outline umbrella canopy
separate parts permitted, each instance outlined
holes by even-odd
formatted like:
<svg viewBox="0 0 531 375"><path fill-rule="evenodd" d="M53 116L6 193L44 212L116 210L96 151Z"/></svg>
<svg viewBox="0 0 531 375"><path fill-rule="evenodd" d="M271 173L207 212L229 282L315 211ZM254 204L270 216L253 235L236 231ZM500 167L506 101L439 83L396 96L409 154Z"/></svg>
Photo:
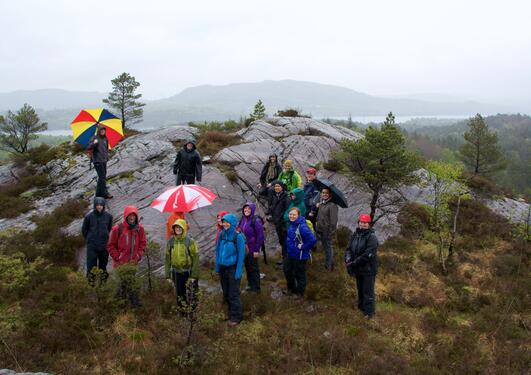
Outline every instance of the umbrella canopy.
<svg viewBox="0 0 531 375"><path fill-rule="evenodd" d="M314 180L314 182L317 186L319 190L326 188L330 190L331 194L331 201L335 203L339 206L343 208L348 208L348 203L342 191L337 188L331 181L327 179L322 178Z"/></svg>
<svg viewBox="0 0 531 375"><path fill-rule="evenodd" d="M189 212L195 209L211 205L216 197L216 195L207 189L203 187L192 184L187 185L181 185L168 189L152 202L151 207L156 209L161 212Z"/></svg>
<svg viewBox="0 0 531 375"><path fill-rule="evenodd" d="M124 138L124 134L121 120L105 109L99 108L97 109L85 109L80 112L70 125L73 132L75 142L85 147L87 146L90 139L92 137L97 133L98 126L106 128L106 134L110 148L114 147L120 140Z"/></svg>

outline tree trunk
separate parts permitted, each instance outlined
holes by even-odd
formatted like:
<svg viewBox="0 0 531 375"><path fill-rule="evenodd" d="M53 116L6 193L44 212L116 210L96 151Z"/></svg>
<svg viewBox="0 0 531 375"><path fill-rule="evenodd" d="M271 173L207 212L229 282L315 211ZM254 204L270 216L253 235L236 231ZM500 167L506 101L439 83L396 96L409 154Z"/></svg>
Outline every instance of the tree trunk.
<svg viewBox="0 0 531 375"><path fill-rule="evenodd" d="M374 224L374 219L377 207L377 203L379 196L379 189L375 190L373 190L373 193L370 205L371 210L370 215L372 224Z"/></svg>
<svg viewBox="0 0 531 375"><path fill-rule="evenodd" d="M448 258L452 257L453 253L453 249L455 244L456 233L457 227L457 219L459 214L460 208L461 197L459 194L458 198L456 211L454 216L453 225L450 242L448 250Z"/></svg>

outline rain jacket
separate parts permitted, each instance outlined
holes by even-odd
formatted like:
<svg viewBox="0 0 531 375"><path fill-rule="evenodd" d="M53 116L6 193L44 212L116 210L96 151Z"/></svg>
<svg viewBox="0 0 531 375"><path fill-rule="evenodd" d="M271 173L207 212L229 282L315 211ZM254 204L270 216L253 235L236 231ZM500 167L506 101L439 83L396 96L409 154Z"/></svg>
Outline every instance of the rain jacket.
<svg viewBox="0 0 531 375"><path fill-rule="evenodd" d="M268 161L265 164L261 172L260 177L260 183L264 186L273 181L276 180L281 173L282 172L282 168L278 160L278 156L275 154L273 154L268 157ZM270 163L270 158L274 155L277 159L275 167L275 175L273 180L268 181L267 176Z"/></svg>
<svg viewBox="0 0 531 375"><path fill-rule="evenodd" d="M184 176L194 176L199 183L202 179L202 164L200 155L196 149L196 145L194 141L187 141L183 146L181 150L177 153L173 168L173 173L178 174ZM187 149L186 145L190 143L193 145L193 149L191 151Z"/></svg>
<svg viewBox="0 0 531 375"><path fill-rule="evenodd" d="M290 200L290 202L286 210L285 210L283 218L287 225L288 227L290 223L289 218L289 210L294 207L295 207L299 208L300 212L300 216L305 216L306 212L306 208L304 202L304 192L301 188L297 188L291 192L295 195L295 199L294 200Z"/></svg>
<svg viewBox="0 0 531 375"><path fill-rule="evenodd" d="M245 236L250 253L260 252L262 245L264 241L264 229L262 220L255 215L256 205L253 203L248 203L243 206L242 211L242 217L239 222L238 226L240 230ZM245 207L250 207L251 211L251 215L249 217L245 216L244 211Z"/></svg>
<svg viewBox="0 0 531 375"><path fill-rule="evenodd" d="M320 204L316 220L316 232L320 233L329 238L333 234L337 227L338 217L338 206L330 200L325 201L321 201Z"/></svg>
<svg viewBox="0 0 531 375"><path fill-rule="evenodd" d="M287 235L286 245L288 257L292 259L303 260L308 260L311 256L311 249L315 246L317 241L315 236L306 223L306 220L304 216L299 216L298 219L290 223ZM302 248L297 247L302 243Z"/></svg>
<svg viewBox="0 0 531 375"><path fill-rule="evenodd" d="M219 234L223 229L223 226L221 225L216 222L217 231L216 238L216 245L218 240ZM220 211L216 216L216 220L217 218L218 217L223 218L223 216L230 213L229 211Z"/></svg>
<svg viewBox="0 0 531 375"><path fill-rule="evenodd" d="M108 140L106 136L103 137L99 135L99 128L97 134L90 139L87 149L92 151L92 163L107 163L109 159ZM94 145L94 139L98 139L98 143Z"/></svg>
<svg viewBox="0 0 531 375"><path fill-rule="evenodd" d="M275 181L271 183L273 184L280 183L283 187L283 191L277 194L277 193L273 191L270 196L268 202L268 210L266 214L272 216L272 220L275 225L282 225L284 221L284 214L288 206L290 201L286 191L285 186L281 181Z"/></svg>
<svg viewBox="0 0 531 375"><path fill-rule="evenodd" d="M131 262L136 264L140 261L145 250L147 244L144 228L139 222L139 217L137 208L134 206L126 206L124 210L123 219L121 226L121 234L119 237L120 225L115 225L112 229L107 247L110 255L113 260L113 268L116 268L123 264ZM137 219L135 225L131 226L128 224L126 219L129 214L135 214Z"/></svg>
<svg viewBox="0 0 531 375"><path fill-rule="evenodd" d="M82 234L86 241L87 247L90 249L105 249L109 238L109 232L111 231L113 218L111 214L105 211L106 202L104 198L100 197L96 197L94 200L94 210L85 216L82 226ZM97 204L105 206L103 210L100 214L96 209Z"/></svg>
<svg viewBox="0 0 531 375"><path fill-rule="evenodd" d="M355 232L352 236L345 252L345 261L349 274L366 275L375 275L377 272L378 263L377 256L378 241L373 229L363 229L357 228Z"/></svg>
<svg viewBox="0 0 531 375"><path fill-rule="evenodd" d="M241 278L244 259L245 257L245 238L243 234L236 231L238 221L236 216L232 214L225 214L222 219L229 222L231 226L228 230L223 229L220 234L216 246L216 272L219 273L221 266L231 267L235 265L236 269L234 277L237 281Z"/></svg>
<svg viewBox="0 0 531 375"><path fill-rule="evenodd" d="M170 273L171 267L180 273L190 271L190 277L196 279L199 277L199 259L197 243L194 239L187 237L187 222L181 218L175 221L173 226L180 226L183 230L182 235L178 237L175 235L167 241L165 252L165 276L170 278ZM188 243L188 249L186 246Z"/></svg>
<svg viewBox="0 0 531 375"><path fill-rule="evenodd" d="M172 228L176 221L177 220L181 219L185 220L185 213L183 212L174 212L168 217L166 225L166 240L169 240L173 235L173 230ZM187 229L189 229L189 226L187 226Z"/></svg>
<svg viewBox="0 0 531 375"><path fill-rule="evenodd" d="M318 197L319 193L315 183L313 182L315 181L308 181L304 186L304 203L306 208L306 212L317 211L315 205L317 202Z"/></svg>
<svg viewBox="0 0 531 375"><path fill-rule="evenodd" d="M300 175L295 171L293 170L289 170L291 171L282 171L277 179L285 184L287 192L291 192L295 189L298 188L302 188L302 179Z"/></svg>

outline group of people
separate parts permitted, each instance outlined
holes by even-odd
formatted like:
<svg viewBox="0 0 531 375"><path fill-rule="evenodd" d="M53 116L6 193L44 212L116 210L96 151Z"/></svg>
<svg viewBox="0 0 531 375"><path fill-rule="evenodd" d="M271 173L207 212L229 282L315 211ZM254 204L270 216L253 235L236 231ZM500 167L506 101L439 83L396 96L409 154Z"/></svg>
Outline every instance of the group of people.
<svg viewBox="0 0 531 375"><path fill-rule="evenodd" d="M260 252L265 250L265 235L266 221L274 225L283 258L277 265L282 267L286 282L284 293L298 299L304 296L307 282L306 267L318 242L322 244L325 254L324 269L332 272L334 268L332 240L337 227L338 217L338 207L330 189L317 184L317 171L314 167L306 170L306 184L295 170L291 160L285 160L281 165L276 154L271 154L264 166L257 187L267 206L265 219L258 215L256 203L249 202L243 205L239 218L233 213L225 211L219 212L216 219L217 231L215 242L215 269L219 276L224 301L228 307L229 325L238 325L244 317L240 294L240 285L244 267L247 278L247 291L261 293L261 277L259 263ZM90 284L95 286L96 278L94 268L100 269L100 280L104 283L108 276L107 269L108 256L112 259L114 268L127 264L138 264L146 248L146 235L135 206L125 206L122 222L113 226L113 218L105 209L106 204L105 197L109 198L105 184L99 182L93 210L84 218L82 229L87 245L87 277ZM197 242L189 234L189 225L183 212L174 212L168 217L166 226L165 275L174 284L178 308L184 315L195 308L198 287L200 250ZM363 214L358 217L358 227L353 235L345 252L345 263L348 273L356 278L358 293L358 307L368 318L374 315L374 287L377 268L377 253L378 241L372 228L370 215ZM177 184L200 182L202 170L200 157L194 142L189 141L179 150L173 168ZM121 296L129 300L133 306L141 306L137 289L121 287ZM98 132L98 137L105 137L104 133ZM102 139L92 145L103 144ZM93 154L98 155L96 146Z"/></svg>

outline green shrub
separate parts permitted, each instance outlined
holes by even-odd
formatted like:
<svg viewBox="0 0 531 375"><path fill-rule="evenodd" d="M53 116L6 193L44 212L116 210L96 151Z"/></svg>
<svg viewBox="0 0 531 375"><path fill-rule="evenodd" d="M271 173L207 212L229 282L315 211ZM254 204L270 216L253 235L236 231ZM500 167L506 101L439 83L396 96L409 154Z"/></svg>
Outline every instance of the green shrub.
<svg viewBox="0 0 531 375"><path fill-rule="evenodd" d="M332 157L332 158L327 161L322 163L322 168L323 168L330 171L337 172L342 170L342 165L340 161Z"/></svg>
<svg viewBox="0 0 531 375"><path fill-rule="evenodd" d="M407 238L414 239L418 239L422 238L424 231L430 229L430 214L424 205L413 202L409 202L403 207L398 216L397 220L401 225L401 235Z"/></svg>

